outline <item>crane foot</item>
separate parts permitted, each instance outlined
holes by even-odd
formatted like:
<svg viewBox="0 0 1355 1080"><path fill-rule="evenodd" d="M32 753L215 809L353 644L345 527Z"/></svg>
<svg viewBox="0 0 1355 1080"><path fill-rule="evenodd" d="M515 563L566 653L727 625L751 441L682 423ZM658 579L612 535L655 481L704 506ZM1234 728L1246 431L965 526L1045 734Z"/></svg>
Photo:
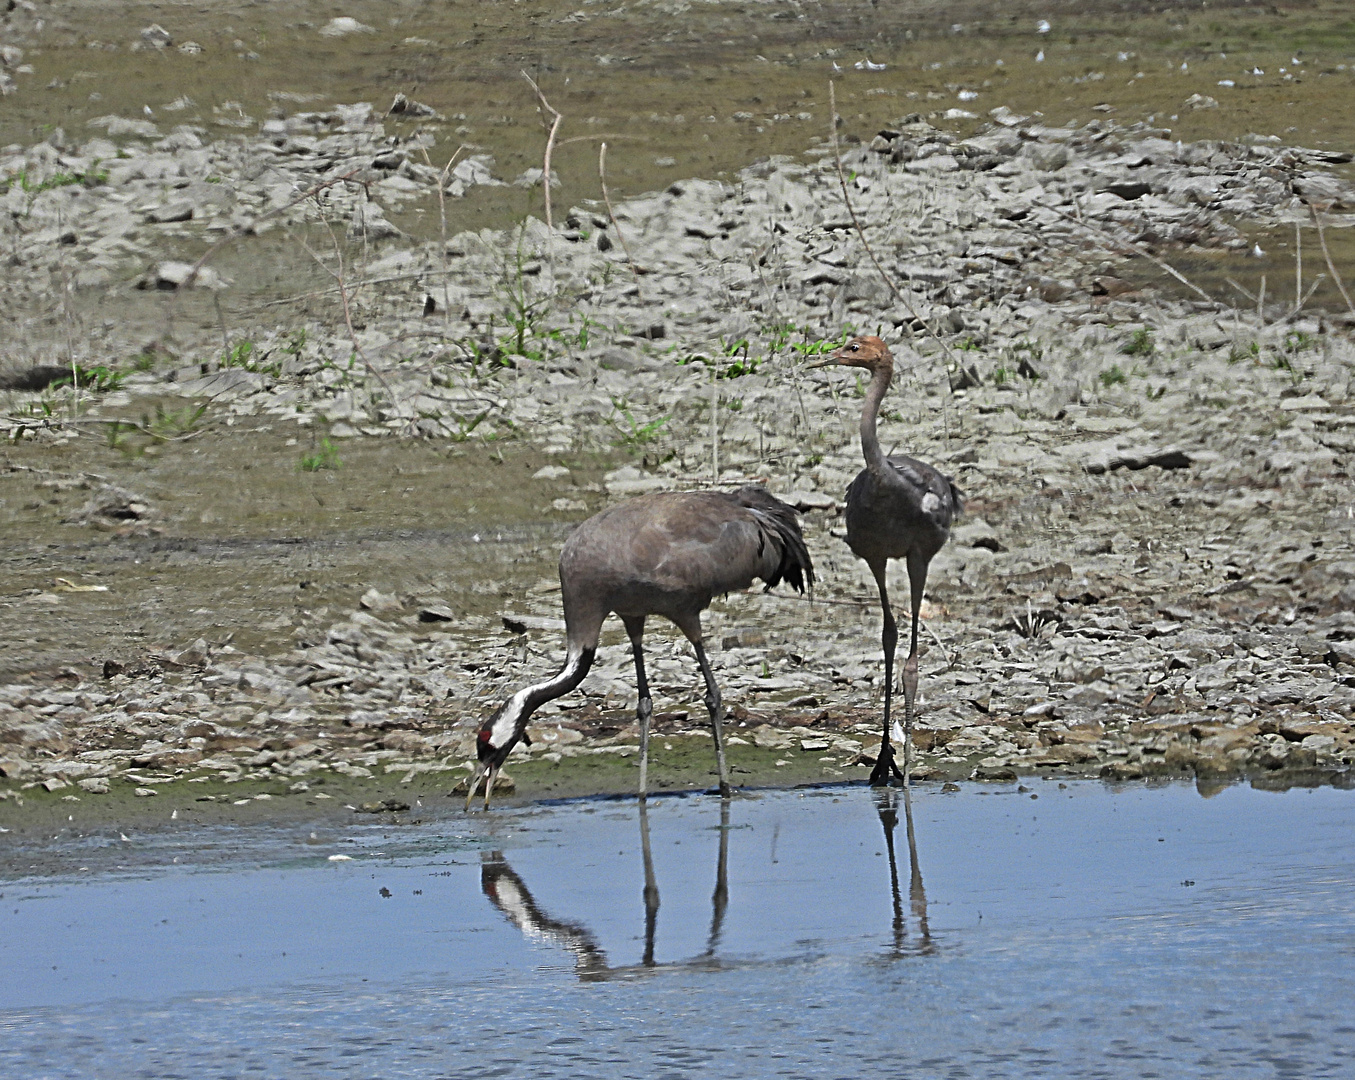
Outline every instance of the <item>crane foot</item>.
<svg viewBox="0 0 1355 1080"><path fill-rule="evenodd" d="M893 747L883 743L869 779L869 786L874 787L885 787L889 785L891 774L899 771L894 761Z"/></svg>

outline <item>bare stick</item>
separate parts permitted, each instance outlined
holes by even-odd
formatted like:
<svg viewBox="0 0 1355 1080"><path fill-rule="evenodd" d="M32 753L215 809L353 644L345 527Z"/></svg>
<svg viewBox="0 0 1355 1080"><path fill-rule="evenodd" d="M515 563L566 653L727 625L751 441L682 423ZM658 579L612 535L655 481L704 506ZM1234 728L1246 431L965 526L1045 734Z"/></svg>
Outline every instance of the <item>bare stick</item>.
<svg viewBox="0 0 1355 1080"><path fill-rule="evenodd" d="M903 294L881 265L866 237L864 230L849 197L837 134L837 117L834 83L830 80L830 132L838 176L843 199L856 231L872 263L891 291L915 320L921 323L928 332L940 345L948 360L955 363L954 355L944 340L926 321L921 319L908 297ZM949 389L949 378L946 383Z"/></svg>
<svg viewBox="0 0 1355 1080"><path fill-rule="evenodd" d="M1317 229L1319 240L1328 268L1337 287L1351 312L1355 314L1355 307L1341 277L1336 269L1325 240L1325 234L1321 218L1317 208L1310 204L1310 209Z"/></svg>
<svg viewBox="0 0 1355 1080"><path fill-rule="evenodd" d="M1257 303L1257 298L1255 294L1251 292L1230 277L1226 277L1225 281L1244 296L1253 304Z"/></svg>
<svg viewBox="0 0 1355 1080"><path fill-rule="evenodd" d="M349 181L360 172L364 171L368 166L359 166L340 176L317 184L285 205L265 212L252 219L245 225L241 226L210 247L194 264L174 298L176 303L181 291L191 286L200 270L216 253L220 248L244 235L260 223L270 217L287 211L313 197L326 188ZM365 182L355 181L362 184L366 187Z"/></svg>
<svg viewBox="0 0 1355 1080"><path fill-rule="evenodd" d="M550 122L548 136L543 159L543 185L546 222L548 229L553 229L551 193L551 164L552 152L557 132L564 117L548 101L537 84L524 70L522 74L535 93L545 122L546 114L553 118Z"/></svg>
<svg viewBox="0 0 1355 1080"><path fill-rule="evenodd" d="M338 271L332 270L302 238L297 238L304 250L325 270L335 279L341 298L345 321L349 336L355 352L362 360L368 372L380 382L393 405L397 404L392 388L382 374L372 363L358 342L352 320L349 291L344 278L342 251L328 219L322 216L322 221L330 235L338 263Z"/></svg>
<svg viewBox="0 0 1355 1080"><path fill-rule="evenodd" d="M1258 319L1264 326L1265 320L1264 307L1267 281L1265 274L1262 274L1258 293L1257 306Z"/></svg>
<svg viewBox="0 0 1355 1080"><path fill-rule="evenodd" d="M718 417L719 394L718 385L718 363L712 359L711 366L711 437L712 459L712 483L717 484L719 480L719 450Z"/></svg>
<svg viewBox="0 0 1355 1080"><path fill-rule="evenodd" d="M466 147L463 143L453 153L439 175L438 183L441 247L441 259L444 271L444 322L450 322L450 306L448 277L450 277L450 269L447 262L447 223L444 185L457 158ZM431 167L431 161L425 147L422 151L426 163Z"/></svg>
<svg viewBox="0 0 1355 1080"><path fill-rule="evenodd" d="M1219 306L1224 306L1212 296L1186 278L1183 274L1160 258L1145 250L1132 241L1125 241L1118 239L1108 232L1064 212L1055 207L1044 207L1066 220L1099 236L1125 253L1140 256L1148 260L1209 302Z"/></svg>
<svg viewBox="0 0 1355 1080"><path fill-rule="evenodd" d="M1299 222L1295 222L1296 291L1295 296L1295 306L1291 314L1296 313L1302 305L1303 301L1302 247L1301 240L1301 227Z"/></svg>
<svg viewBox="0 0 1355 1080"><path fill-rule="evenodd" d="M634 273L638 276L647 272L635 262L627 244L612 207L606 182L605 173L605 165L607 145L605 140L600 146L599 163L599 174L601 190L610 221L613 227L626 258Z"/></svg>

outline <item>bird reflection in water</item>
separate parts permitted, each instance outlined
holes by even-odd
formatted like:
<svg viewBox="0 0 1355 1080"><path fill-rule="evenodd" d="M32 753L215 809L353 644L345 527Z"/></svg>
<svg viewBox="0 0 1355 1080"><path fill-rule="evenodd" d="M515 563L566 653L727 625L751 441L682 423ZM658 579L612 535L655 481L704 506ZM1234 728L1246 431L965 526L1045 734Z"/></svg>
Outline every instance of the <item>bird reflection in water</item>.
<svg viewBox="0 0 1355 1080"><path fill-rule="evenodd" d="M575 973L581 981L600 981L637 976L664 969L717 970L747 963L728 963L718 956L729 900L728 866L730 825L730 800L722 798L714 892L711 898L711 919L705 949L695 956L661 964L654 959L661 899L654 866L646 801L638 803L644 882L642 893L645 913L644 946L639 964L613 965L592 931L582 924L553 918L538 905L526 883L511 867L501 851L482 855L482 890L491 903L527 937L562 947L575 957ZM929 929L926 897L918 859L909 789L884 789L876 794L876 806L883 828L888 857L893 911L889 956L930 955L937 950ZM895 842L899 805L903 805L909 861L908 905L917 928L916 937L910 937L900 882Z"/></svg>
<svg viewBox="0 0 1355 1080"><path fill-rule="evenodd" d="M897 956L912 954L930 955L936 951L929 928L926 896L918 857L911 801L911 789L906 787L901 790L883 789L878 791L876 804L884 834L889 866L893 911L891 954ZM906 837L910 869L908 899L912 914L917 923L917 940L910 940L900 884L895 844L895 832L898 822L898 810L900 802L904 808Z"/></svg>
<svg viewBox="0 0 1355 1080"><path fill-rule="evenodd" d="M730 800L722 799L715 887L712 897L712 918L705 951L692 958L660 965L654 958L660 897L653 861L646 801L639 801L639 819L644 877L645 937L640 964L613 966L590 930L581 924L554 919L539 907L523 880L509 865L501 851L482 855L482 890L491 902L526 936L559 945L575 956L575 974L583 981L597 981L638 975L662 968L717 968L724 966L716 954L721 939L728 902L728 840L730 828Z"/></svg>

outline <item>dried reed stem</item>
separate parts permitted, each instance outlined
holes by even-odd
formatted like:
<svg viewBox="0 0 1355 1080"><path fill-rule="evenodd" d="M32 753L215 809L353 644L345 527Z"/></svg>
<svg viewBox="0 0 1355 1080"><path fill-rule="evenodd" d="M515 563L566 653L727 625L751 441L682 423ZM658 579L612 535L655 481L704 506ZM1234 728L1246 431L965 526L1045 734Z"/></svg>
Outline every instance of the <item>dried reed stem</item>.
<svg viewBox="0 0 1355 1080"><path fill-rule="evenodd" d="M1296 314L1303 303L1303 279L1302 256L1301 229L1300 223L1295 222L1295 238L1296 282L1295 305L1292 314Z"/></svg>
<svg viewBox="0 0 1355 1080"><path fill-rule="evenodd" d="M450 322L450 304L448 279L450 275L450 268L447 259L447 222L445 196L445 184L452 168L458 157L467 147L462 143L453 153L439 174L438 183L438 193L441 247L441 260L444 272L444 322ZM426 164L431 168L432 164L426 148L421 148Z"/></svg>
<svg viewBox="0 0 1355 1080"><path fill-rule="evenodd" d="M174 302L177 302L178 296L192 284L201 268L213 257L220 248L246 234L264 220L288 210L313 197L326 188L349 181L360 172L365 171L368 166L359 166L340 176L317 184L288 203L265 212L252 219L246 224L237 228L209 248L195 263L175 295ZM353 181L362 184L365 191L367 184L363 181Z"/></svg>
<svg viewBox="0 0 1355 1080"><path fill-rule="evenodd" d="M1134 242L1119 240L1107 231L1086 222L1055 207L1045 207L1066 220L1093 233L1118 248L1124 253L1140 256L1150 261L1206 300L1218 306L1224 306L1219 301L1189 280L1183 274L1160 258L1137 246Z"/></svg>
<svg viewBox="0 0 1355 1080"><path fill-rule="evenodd" d="M634 260L615 215L609 195L606 181L605 170L607 144L605 140L600 146L599 161L599 175L601 189L608 216L628 263L637 277L637 288L639 275L646 273Z"/></svg>
<svg viewBox="0 0 1355 1080"><path fill-rule="evenodd" d="M557 132L563 120L563 115L550 104L537 84L524 70L522 74L537 96L538 105L543 114L543 123L546 123L546 114L550 115L549 131L543 158L543 174L542 178L547 229L553 229L551 193L551 162L553 149Z"/></svg>
<svg viewBox="0 0 1355 1080"><path fill-rule="evenodd" d="M358 341L352 319L349 291L344 276L344 262L342 250L329 222L322 214L322 220L331 239L336 255L338 270L331 269L307 243L303 238L297 237L300 244L316 263L334 278L341 298L345 322L354 351L362 360L368 372L380 382L392 404L397 404L394 392L382 373L373 365Z"/></svg>
<svg viewBox="0 0 1355 1080"><path fill-rule="evenodd" d="M1317 229L1319 240L1328 268L1337 287L1351 312L1355 315L1355 306L1334 263L1325 240L1325 234L1320 214L1314 205L1310 204L1310 209Z"/></svg>
<svg viewBox="0 0 1355 1080"><path fill-rule="evenodd" d="M719 395L718 382L718 363L712 359L711 366L711 442L712 464L712 485L719 484L719 441L718 418Z"/></svg>
<svg viewBox="0 0 1355 1080"><path fill-rule="evenodd" d="M872 263L890 290L915 320L921 323L926 330L940 345L948 360L954 362L954 355L946 343L932 327L918 315L909 298L905 296L882 267L869 242L849 196L837 133L837 118L834 82L829 80L830 100L830 132L837 173L844 202L855 229ZM949 378L946 383L949 389Z"/></svg>

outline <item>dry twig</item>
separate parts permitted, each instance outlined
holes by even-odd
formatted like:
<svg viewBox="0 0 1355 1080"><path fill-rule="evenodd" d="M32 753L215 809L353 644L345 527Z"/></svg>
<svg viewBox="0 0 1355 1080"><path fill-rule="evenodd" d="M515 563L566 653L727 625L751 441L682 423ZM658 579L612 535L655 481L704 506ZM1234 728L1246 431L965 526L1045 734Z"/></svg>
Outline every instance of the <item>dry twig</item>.
<svg viewBox="0 0 1355 1080"><path fill-rule="evenodd" d="M438 191L441 249L440 255L443 266L444 278L444 321L450 320L450 302L448 284L450 268L447 262L447 222L445 196L445 185L451 170L459 155L467 148L462 143L453 153L439 175L438 184ZM431 167L431 161L425 147L422 151L426 163Z"/></svg>
<svg viewBox="0 0 1355 1080"><path fill-rule="evenodd" d="M207 250L194 264L175 297L176 302L181 292L191 285L202 268L222 247L248 233L264 220L291 209L329 187L351 181L356 174L365 170L367 166L360 166L340 176L322 182L314 186L285 205L271 209L257 216L228 234ZM352 181L361 184L365 189L367 185L362 181Z"/></svg>
<svg viewBox="0 0 1355 1080"><path fill-rule="evenodd" d="M1336 268L1325 240L1325 234L1320 214L1315 206L1310 203L1310 209L1317 229L1319 240L1328 268L1337 287L1351 312L1355 315L1355 306Z"/></svg>
<svg viewBox="0 0 1355 1080"><path fill-rule="evenodd" d="M322 216L322 221L331 239L335 251L338 267L337 271L329 267L307 243L303 238L296 237L303 248L317 264L334 278L341 298L345 322L354 351L362 360L368 372L380 382L392 404L397 404L393 390L383 375L372 363L358 341L352 319L350 297L344 276L344 263L342 249L327 218Z"/></svg>
<svg viewBox="0 0 1355 1080"><path fill-rule="evenodd" d="M893 294L903 305L916 322L920 322L941 347L948 360L955 364L954 354L939 334L924 320L919 316L910 299L904 295L881 265L869 242L849 196L837 135L837 115L834 84L830 79L830 131L837 172L843 199L856 231L872 263ZM946 383L949 389L949 378Z"/></svg>
<svg viewBox="0 0 1355 1080"><path fill-rule="evenodd" d="M1219 301L1189 280L1180 272L1162 259L1138 246L1132 241L1120 240L1105 230L1058 209L1057 207L1044 207L1066 220L1098 236L1125 253L1139 256L1148 260L1209 302L1219 306L1224 306Z"/></svg>
<svg viewBox="0 0 1355 1080"><path fill-rule="evenodd" d="M563 115L550 104L537 84L524 70L522 74L537 96L538 105L543 114L543 124L547 114L552 118L549 124L549 132L543 158L543 174L542 179L546 222L548 229L553 229L551 193L551 165L552 153L558 129L563 120Z"/></svg>
<svg viewBox="0 0 1355 1080"><path fill-rule="evenodd" d="M607 145L605 141L600 145L599 164L599 175L602 194L609 218L628 263L637 277L648 272L636 263L631 254L612 207L606 182L605 168Z"/></svg>

